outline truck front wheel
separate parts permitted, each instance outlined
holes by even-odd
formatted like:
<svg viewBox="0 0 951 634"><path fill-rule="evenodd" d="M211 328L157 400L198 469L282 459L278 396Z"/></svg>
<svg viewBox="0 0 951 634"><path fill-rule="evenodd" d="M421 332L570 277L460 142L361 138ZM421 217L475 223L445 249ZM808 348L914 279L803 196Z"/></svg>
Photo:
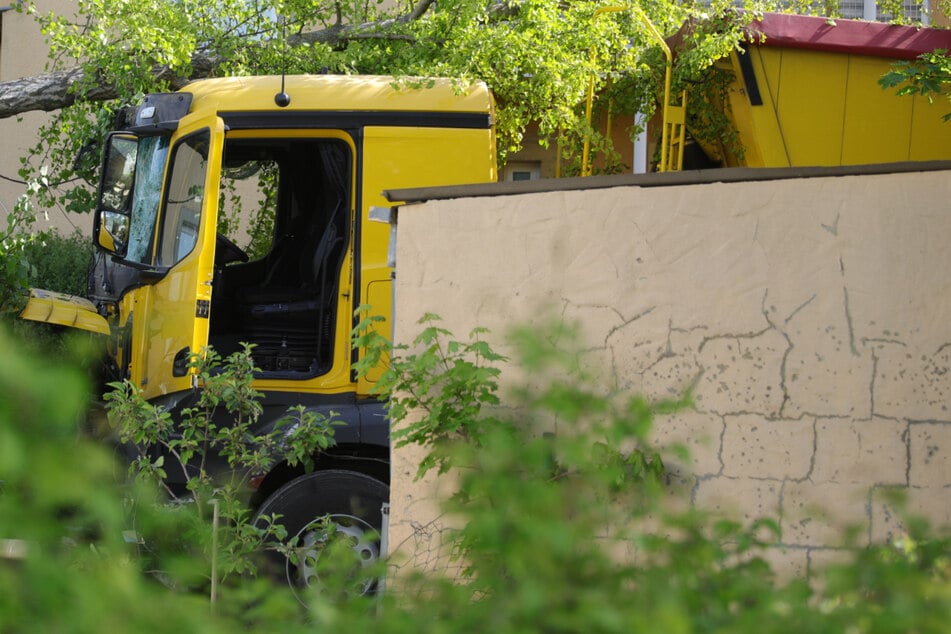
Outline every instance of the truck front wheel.
<svg viewBox="0 0 951 634"><path fill-rule="evenodd" d="M267 552L265 565L276 576L283 576L297 594L302 587L326 587L331 576L340 584L342 575L349 587L340 589L361 594L370 594L376 589L377 579L368 569L380 560L380 540L382 525L382 507L389 499L389 489L385 484L364 474L343 470L329 470L309 473L285 484L266 499L257 512L258 526L266 525L265 516L278 516L274 523L282 525L287 531L286 541ZM330 550L346 554L327 557Z"/></svg>

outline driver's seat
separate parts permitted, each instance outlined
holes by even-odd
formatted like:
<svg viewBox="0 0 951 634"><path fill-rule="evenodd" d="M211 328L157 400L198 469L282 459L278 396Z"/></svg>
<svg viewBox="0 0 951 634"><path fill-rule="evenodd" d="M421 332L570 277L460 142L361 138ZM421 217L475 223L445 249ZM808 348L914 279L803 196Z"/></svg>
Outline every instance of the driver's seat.
<svg viewBox="0 0 951 634"><path fill-rule="evenodd" d="M281 367L285 361L274 361L280 369L315 370L324 362L330 343L333 320L333 299L336 293L337 272L344 253L344 235L339 226L341 204L337 206L324 228L310 226L304 235L289 235L282 243L261 283L237 289L236 297L243 326L242 331L258 346L256 358L264 369L271 364L265 360L271 357L284 357L288 367Z"/></svg>

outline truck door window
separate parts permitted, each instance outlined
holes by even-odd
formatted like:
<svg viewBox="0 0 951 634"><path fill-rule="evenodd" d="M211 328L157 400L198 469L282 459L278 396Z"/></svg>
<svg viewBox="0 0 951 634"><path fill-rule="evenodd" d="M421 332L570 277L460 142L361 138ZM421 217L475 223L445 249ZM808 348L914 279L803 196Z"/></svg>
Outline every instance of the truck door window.
<svg viewBox="0 0 951 634"><path fill-rule="evenodd" d="M135 174L138 138L117 135L109 139L110 143L105 161L99 209L129 215L131 211L132 196Z"/></svg>
<svg viewBox="0 0 951 634"><path fill-rule="evenodd" d="M279 184L280 168L275 160L266 158L254 158L222 166L221 195L219 199L218 232L231 240L250 259L257 260L265 256L271 247L274 221L276 216L277 194Z"/></svg>
<svg viewBox="0 0 951 634"><path fill-rule="evenodd" d="M132 133L121 131L108 135L104 148L99 194L92 238L99 249L90 272L88 289L89 297L98 304L115 302L129 290L143 282L138 271L151 269L156 223L170 141L168 136L138 136ZM128 363L128 357L122 356L122 363ZM121 354L128 355L127 346Z"/></svg>
<svg viewBox="0 0 951 634"><path fill-rule="evenodd" d="M167 194L156 258L156 266L169 267L180 261L191 252L196 244L200 222L210 138L210 133L206 131L188 137L175 147L169 173Z"/></svg>

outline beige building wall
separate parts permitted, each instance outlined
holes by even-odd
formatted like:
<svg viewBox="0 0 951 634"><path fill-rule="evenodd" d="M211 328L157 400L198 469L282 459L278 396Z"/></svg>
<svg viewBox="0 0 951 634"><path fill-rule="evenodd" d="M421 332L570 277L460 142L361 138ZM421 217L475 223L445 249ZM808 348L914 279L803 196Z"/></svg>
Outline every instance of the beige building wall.
<svg viewBox="0 0 951 634"><path fill-rule="evenodd" d="M48 45L33 17L13 10L0 12L0 81L7 81L44 73L49 51ZM5 224L8 211L12 209L17 199L26 189L18 174L21 165L20 160L37 142L38 129L50 120L50 115L42 112L31 112L15 118L0 119L0 214L0 218ZM41 213L37 219L37 229L55 227L67 234L78 228L88 234L92 222L87 216L67 215L62 209L47 209L45 215ZM53 12L70 15L75 11L75 3L68 0L35 0L36 9L43 14ZM15 0L0 0L0 9L16 4Z"/></svg>
<svg viewBox="0 0 951 634"><path fill-rule="evenodd" d="M686 480L692 504L747 519L768 515L780 519L783 546L773 553L783 570L801 572L828 559L844 538L843 527L858 526L861 543L880 542L902 531L898 517L879 495L897 488L908 493L911 509L940 524L951 524L951 401L951 209L951 170L751 182L612 188L438 200L401 208L398 225L395 340L408 343L417 333L416 321L426 310L441 314L445 326L462 338L476 325L490 328L497 347L506 352L503 335L512 324L530 323L551 308L566 320L581 322L593 367L602 367L606 386L653 397L674 396L695 382L695 410L657 421L658 441L685 441L693 452L692 464L673 467ZM420 452L407 447L394 452L389 542L398 559L432 567L443 528L436 500L446 481L413 482Z"/></svg>

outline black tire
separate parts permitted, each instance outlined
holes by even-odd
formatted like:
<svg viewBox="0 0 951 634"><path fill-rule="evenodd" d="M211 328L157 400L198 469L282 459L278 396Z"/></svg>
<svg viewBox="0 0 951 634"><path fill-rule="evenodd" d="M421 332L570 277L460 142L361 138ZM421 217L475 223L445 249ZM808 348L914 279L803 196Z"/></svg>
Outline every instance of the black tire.
<svg viewBox="0 0 951 634"><path fill-rule="evenodd" d="M373 593L377 584L375 578L362 574L362 570L377 563L380 558L380 538L382 527L382 506L389 500L389 487L372 477L357 472L342 470L328 470L309 473L288 482L267 498L257 511L257 523L263 525L262 516L280 515L275 523L283 525L287 532L287 545L295 549L297 562L293 561L274 549L267 550L265 565L272 576L281 576L296 591L301 588L319 586L321 581L317 566L321 548L327 541L328 525L332 525L333 532L348 540L354 553L354 592L365 594Z"/></svg>

